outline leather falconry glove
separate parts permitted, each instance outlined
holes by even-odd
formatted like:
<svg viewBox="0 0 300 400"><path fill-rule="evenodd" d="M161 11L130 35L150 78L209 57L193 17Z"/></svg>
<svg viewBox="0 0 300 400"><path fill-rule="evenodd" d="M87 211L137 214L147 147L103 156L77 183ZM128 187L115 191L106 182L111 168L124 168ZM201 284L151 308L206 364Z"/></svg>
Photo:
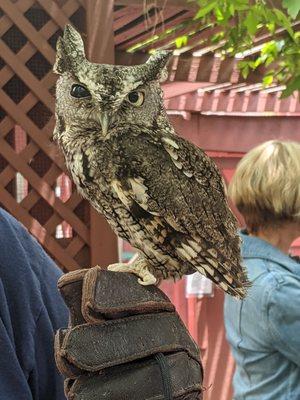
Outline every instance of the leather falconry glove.
<svg viewBox="0 0 300 400"><path fill-rule="evenodd" d="M175 310L174 306L163 292L154 286L142 286L137 281L137 277L131 274L106 271L98 267L76 271L64 275L59 281L58 285L62 295L70 311L70 323L68 328L59 330L55 338L55 355L58 368L65 377L65 394L69 400L172 400L197 400L202 398L202 369L198 347L193 340Z"/></svg>

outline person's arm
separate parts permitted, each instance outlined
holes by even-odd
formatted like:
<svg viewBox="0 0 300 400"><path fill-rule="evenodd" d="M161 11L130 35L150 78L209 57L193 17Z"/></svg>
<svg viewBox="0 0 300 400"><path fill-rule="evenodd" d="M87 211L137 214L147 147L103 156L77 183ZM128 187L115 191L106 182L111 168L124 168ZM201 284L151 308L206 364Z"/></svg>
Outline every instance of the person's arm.
<svg viewBox="0 0 300 400"><path fill-rule="evenodd" d="M56 367L54 360L53 348L54 342L54 333L51 328L48 314L44 311L42 311L36 323L36 327L34 339L35 351L35 367L32 371L30 376L32 390L36 390L38 392L36 397L42 400L65 400L63 385L63 379ZM67 325L63 325L64 328Z"/></svg>
<svg viewBox="0 0 300 400"><path fill-rule="evenodd" d="M58 328L68 326L68 311L57 289L57 282L62 273L39 244L18 221L4 211L0 209L0 316L2 323L0 330L0 400L27 400L31 399L52 400L64 400L63 381L58 372L55 365L53 347L54 335Z"/></svg>
<svg viewBox="0 0 300 400"><path fill-rule="evenodd" d="M277 350L297 365L300 366L300 285L300 280L293 276L287 275L277 286L270 295L268 307L268 320L270 333L272 336L273 342Z"/></svg>
<svg viewBox="0 0 300 400"><path fill-rule="evenodd" d="M2 316L0 318L0 347L1 351L0 362L0 399L15 400L19 399L26 400L33 400L32 395L27 378L18 359L13 341L4 323Z"/></svg>

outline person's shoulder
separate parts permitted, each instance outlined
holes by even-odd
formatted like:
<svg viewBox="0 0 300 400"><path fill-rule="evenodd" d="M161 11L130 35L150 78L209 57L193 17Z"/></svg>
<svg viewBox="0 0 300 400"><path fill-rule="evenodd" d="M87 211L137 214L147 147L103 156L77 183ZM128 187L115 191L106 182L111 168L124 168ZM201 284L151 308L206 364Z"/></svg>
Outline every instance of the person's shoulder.
<svg viewBox="0 0 300 400"><path fill-rule="evenodd" d="M56 284L62 272L48 255L43 248L24 226L11 215L4 210L0 208L0 253L1 277L5 277L6 280L24 280L26 276L27 281L32 280L31 287L35 281L35 286L39 286L41 291L41 286L49 285L56 289Z"/></svg>
<svg viewBox="0 0 300 400"><path fill-rule="evenodd" d="M264 256L266 257L261 256L249 258L244 259L244 263L248 272L249 278L252 282L258 281L267 285L275 286L294 280L299 281L300 277L300 263L298 263L294 260L286 255L282 255L281 258L276 257Z"/></svg>
<svg viewBox="0 0 300 400"><path fill-rule="evenodd" d="M251 286L248 291L248 295L243 303L244 308L256 306L262 310L264 309L272 292L276 289L278 285L282 280L282 273L280 269L276 269L276 266L270 265L269 261L262 258L251 258L244 260L245 265L248 272L248 276L251 283Z"/></svg>
<svg viewBox="0 0 300 400"><path fill-rule="evenodd" d="M276 285L274 289L270 293L268 297L267 306L268 316L270 321L276 322L276 326L282 324L286 324L286 330L293 329L295 322L299 320L300 298L300 275L288 272L284 274L282 273L276 273Z"/></svg>
<svg viewBox="0 0 300 400"><path fill-rule="evenodd" d="M0 232L1 246L5 253L7 248L4 243L8 243L10 248L18 249L26 256L26 260L37 273L41 273L41 268L36 266L36 260L40 263L42 262L44 270L50 267L51 270L60 271L52 260L47 254L36 238L30 233L26 227L13 216L0 207Z"/></svg>
<svg viewBox="0 0 300 400"><path fill-rule="evenodd" d="M0 246L4 252L7 246L12 247L21 246L28 241L36 241L29 232L27 228L19 221L12 215L0 207Z"/></svg>
<svg viewBox="0 0 300 400"><path fill-rule="evenodd" d="M250 258L244 259L244 263L248 273L249 280L254 284L258 281L261 286L262 282L265 285L272 285L276 284L276 280L277 272L275 265L270 265L269 261L261 257L254 258Z"/></svg>
<svg viewBox="0 0 300 400"><path fill-rule="evenodd" d="M2 209L0 209L0 281L5 290L6 301L14 315L20 315L19 320L22 318L23 312L28 316L32 315L34 321L40 314L41 310L57 310L61 315L64 320L67 313L57 288L57 282L62 274L62 272L34 237L30 234L28 230L12 216ZM53 319L60 319L54 315L53 311L49 311Z"/></svg>
<svg viewBox="0 0 300 400"><path fill-rule="evenodd" d="M276 309L280 309L287 310L290 308L295 308L299 309L300 305L300 264L299 267L299 272L296 270L290 270L283 268L278 268L277 262L272 262L268 261L269 267L268 273L265 278L261 283L264 292L266 293L265 300L266 309L268 309L275 306Z"/></svg>
<svg viewBox="0 0 300 400"><path fill-rule="evenodd" d="M26 230L26 228L10 214L7 212L2 208L0 208L0 231L5 231L5 229L13 228L18 229Z"/></svg>
<svg viewBox="0 0 300 400"><path fill-rule="evenodd" d="M275 285L277 289L291 285L297 286L300 285L300 263L288 256L284 255L281 260L267 260L268 275Z"/></svg>
<svg viewBox="0 0 300 400"><path fill-rule="evenodd" d="M276 289L281 291L293 289L299 290L299 295L300 293L300 264L299 266L299 274L291 273L293 272L281 271L277 271L279 270L273 271L274 280L275 279L277 284Z"/></svg>
<svg viewBox="0 0 300 400"><path fill-rule="evenodd" d="M298 275L300 278L300 265L297 261L281 251L280 249L275 247L269 243L255 236L246 235L242 233L241 236L243 241L242 250L242 256L249 273L249 278L254 280L258 278L272 282L274 281L280 283L284 278L287 275L291 277Z"/></svg>

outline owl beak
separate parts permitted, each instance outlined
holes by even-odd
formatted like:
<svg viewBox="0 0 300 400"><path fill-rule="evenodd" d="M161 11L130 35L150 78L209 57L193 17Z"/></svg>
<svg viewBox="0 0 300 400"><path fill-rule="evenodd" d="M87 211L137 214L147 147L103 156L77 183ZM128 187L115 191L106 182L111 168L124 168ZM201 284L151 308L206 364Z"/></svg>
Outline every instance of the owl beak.
<svg viewBox="0 0 300 400"><path fill-rule="evenodd" d="M102 132L104 136L106 136L108 132L109 122L108 113L106 112L102 112L99 117L99 120L102 128Z"/></svg>

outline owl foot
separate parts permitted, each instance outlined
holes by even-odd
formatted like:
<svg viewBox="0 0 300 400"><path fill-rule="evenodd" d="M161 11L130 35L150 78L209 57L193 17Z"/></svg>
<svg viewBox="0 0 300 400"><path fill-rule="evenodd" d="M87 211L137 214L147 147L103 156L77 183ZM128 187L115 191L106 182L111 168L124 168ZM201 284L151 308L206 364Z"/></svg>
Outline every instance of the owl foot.
<svg viewBox="0 0 300 400"><path fill-rule="evenodd" d="M147 267L147 263L143 260L137 260L132 263L124 264L126 263L118 263L109 265L107 268L109 271L133 273L139 277L138 282L140 284L145 286L150 285L155 285L157 282L157 278L149 271Z"/></svg>

